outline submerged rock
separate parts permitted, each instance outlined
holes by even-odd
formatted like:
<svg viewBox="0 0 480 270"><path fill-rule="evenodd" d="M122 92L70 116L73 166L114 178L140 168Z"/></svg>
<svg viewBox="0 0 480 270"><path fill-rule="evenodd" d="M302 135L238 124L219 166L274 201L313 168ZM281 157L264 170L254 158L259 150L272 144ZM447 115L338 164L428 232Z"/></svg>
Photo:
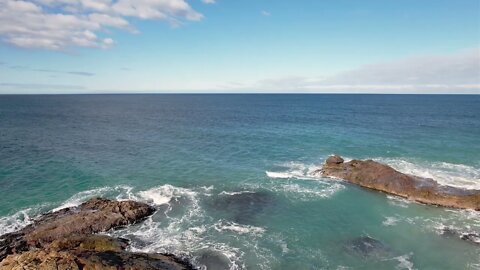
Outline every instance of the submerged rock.
<svg viewBox="0 0 480 270"><path fill-rule="evenodd" d="M247 224L251 223L255 215L263 211L273 203L274 199L273 195L271 193L264 191L259 191L257 192L241 192L235 193L231 195L225 195L218 198L214 201L214 207L220 210L230 213L233 217L233 221L239 223L243 224Z"/></svg>
<svg viewBox="0 0 480 270"><path fill-rule="evenodd" d="M470 242L475 244L480 245L480 235L477 233L462 233L460 237L460 239Z"/></svg>
<svg viewBox="0 0 480 270"><path fill-rule="evenodd" d="M360 186L380 191L399 196L422 203L450 207L468 209L480 210L480 190L463 189L449 186L441 185L432 179L423 178L410 175L399 172L388 166L371 160L352 160L346 163L339 156L334 156L328 158L322 169L313 173L328 177L340 178Z"/></svg>
<svg viewBox="0 0 480 270"><path fill-rule="evenodd" d="M382 242L376 239L372 238L368 236L363 236L354 239L348 242L344 246L348 253L365 258L382 258L387 256L391 252L389 247Z"/></svg>
<svg viewBox="0 0 480 270"><path fill-rule="evenodd" d="M211 270L220 270L229 269L230 267L230 262L228 258L224 255L216 251L209 250L205 250L198 256L197 260L199 265L206 267L206 269Z"/></svg>
<svg viewBox="0 0 480 270"><path fill-rule="evenodd" d="M98 198L94 198L77 207L67 208L40 216L32 224L27 226L20 231L0 236L0 269L136 269L142 270L157 269L173 270L182 269L193 269L192 265L179 259L173 255L137 253L129 252L124 249L128 246L128 240L104 235L95 235L94 233L103 232L138 222L150 215L156 210L152 207L143 203L132 201L115 201Z"/></svg>
<svg viewBox="0 0 480 270"><path fill-rule="evenodd" d="M456 237L464 241L466 241L472 244L480 245L480 234L472 232L462 232L456 229L448 227L444 227L441 232L441 236L442 235L446 237Z"/></svg>

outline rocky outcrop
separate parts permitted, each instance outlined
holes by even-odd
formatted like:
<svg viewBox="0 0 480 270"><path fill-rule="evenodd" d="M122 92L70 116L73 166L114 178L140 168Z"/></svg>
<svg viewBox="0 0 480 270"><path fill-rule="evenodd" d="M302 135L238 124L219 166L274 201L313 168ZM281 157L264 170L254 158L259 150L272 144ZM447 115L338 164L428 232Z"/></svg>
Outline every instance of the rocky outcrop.
<svg viewBox="0 0 480 270"><path fill-rule="evenodd" d="M384 164L379 163L372 160L352 160L348 162L344 162L342 158L338 156L331 156L327 160L322 168L314 173L326 177L340 178L352 183L368 188L399 196L422 203L456 208L480 210L480 190L463 189L449 186L441 185L432 179L423 178L402 173Z"/></svg>
<svg viewBox="0 0 480 270"><path fill-rule="evenodd" d="M156 209L146 204L133 201L115 201L104 199L96 198L88 201L77 207L68 208L42 215L31 224L17 232L0 236L0 269L121 269L194 269L191 265L171 255L165 254L132 253L125 250L128 245L128 240L95 234L139 222L153 213Z"/></svg>
<svg viewBox="0 0 480 270"><path fill-rule="evenodd" d="M91 235L84 236L75 236L57 240L44 249L35 249L18 254L10 255L0 263L0 269L10 270L19 269L100 269L130 269L155 270L159 269L168 270L175 270L192 269L191 265L178 259L174 255L156 254L136 253L128 252L124 250L127 245L125 241L107 236Z"/></svg>

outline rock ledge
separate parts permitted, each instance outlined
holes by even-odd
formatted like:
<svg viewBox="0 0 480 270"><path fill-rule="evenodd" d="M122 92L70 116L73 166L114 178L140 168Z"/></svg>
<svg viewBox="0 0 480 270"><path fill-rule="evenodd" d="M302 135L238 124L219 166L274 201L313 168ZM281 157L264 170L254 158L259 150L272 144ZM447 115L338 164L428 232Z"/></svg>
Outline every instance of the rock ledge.
<svg viewBox="0 0 480 270"><path fill-rule="evenodd" d="M442 206L456 208L480 210L480 190L463 189L450 186L441 185L432 179L424 178L419 177L402 173L384 164L379 163L372 160L353 160L346 162L339 156L330 156L321 169L313 173L319 174L325 177L330 177L343 179L349 182L368 188L399 196L422 203Z"/></svg>
<svg viewBox="0 0 480 270"><path fill-rule="evenodd" d="M77 207L66 208L58 211L45 214L36 219L33 223L16 232L0 236L0 270L29 269L95 269L99 270L114 269L127 269L150 270L157 269L172 270L195 269L191 264L171 254L158 254L136 253L127 251L128 240L95 234L139 222L155 212L155 208L143 203L132 201L115 201L99 198L93 198Z"/></svg>

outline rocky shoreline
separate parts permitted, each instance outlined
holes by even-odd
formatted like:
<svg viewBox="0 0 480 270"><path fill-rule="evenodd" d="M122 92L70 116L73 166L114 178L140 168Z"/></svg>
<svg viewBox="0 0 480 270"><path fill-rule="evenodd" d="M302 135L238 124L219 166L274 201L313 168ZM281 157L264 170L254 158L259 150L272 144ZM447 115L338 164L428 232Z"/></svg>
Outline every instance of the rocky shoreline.
<svg viewBox="0 0 480 270"><path fill-rule="evenodd" d="M423 178L402 173L384 164L379 163L372 160L352 160L348 162L344 162L343 158L335 155L328 158L322 168L314 172L315 175L319 175L326 177L339 178L363 187L399 196L411 200L422 203L454 208L480 210L480 190L463 189L451 186L441 185L433 179Z"/></svg>
<svg viewBox="0 0 480 270"><path fill-rule="evenodd" d="M33 223L18 231L0 236L0 269L84 269L129 269L148 270L152 269L177 270L186 270L195 269L190 263L171 254L141 253L126 251L129 240L96 234L140 222L155 212L155 208L147 204L133 201L116 201L98 198L94 198L76 207L66 208L58 211L45 214L36 219Z"/></svg>

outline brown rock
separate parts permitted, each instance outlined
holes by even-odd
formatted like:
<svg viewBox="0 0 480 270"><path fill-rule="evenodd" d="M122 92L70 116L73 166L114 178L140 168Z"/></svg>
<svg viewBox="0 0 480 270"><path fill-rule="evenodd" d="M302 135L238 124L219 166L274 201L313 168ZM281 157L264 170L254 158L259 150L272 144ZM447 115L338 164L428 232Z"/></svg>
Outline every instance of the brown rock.
<svg viewBox="0 0 480 270"><path fill-rule="evenodd" d="M330 156L326 161L326 164L340 164L344 162L344 159L337 155L332 155L334 156Z"/></svg>
<svg viewBox="0 0 480 270"><path fill-rule="evenodd" d="M336 157L330 157L321 170L314 172L326 177L340 178L355 184L368 188L400 196L412 200L423 203L449 207L480 210L480 190L471 190L441 185L431 179L417 177L399 172L388 166L371 160L354 160L344 163L339 163L333 162L340 160Z"/></svg>
<svg viewBox="0 0 480 270"><path fill-rule="evenodd" d="M129 252L124 249L128 246L128 240L102 235L93 234L138 222L154 212L154 208L146 204L132 201L116 201L97 198L88 201L77 207L63 209L59 211L46 214L40 217L32 224L17 232L0 236L0 270L33 269L59 269L72 270L83 269L108 270L112 269L147 270L159 269L170 270L194 269L192 265L172 255L166 254L150 254Z"/></svg>
<svg viewBox="0 0 480 270"><path fill-rule="evenodd" d="M147 204L133 201L115 201L104 199L94 198L77 207L67 208L58 211L45 214L41 216L30 225L27 226L20 231L0 236L0 261L10 254L23 252L35 247L40 248L44 247L58 239L63 239L75 235L86 235L105 231L134 223L140 221L153 213L155 209Z"/></svg>
<svg viewBox="0 0 480 270"><path fill-rule="evenodd" d="M69 237L61 239L56 240L50 244L47 248L55 250L72 250L89 251L106 252L108 251L119 252L125 249L128 245L128 240L124 239L115 238L105 235L74 235Z"/></svg>
<svg viewBox="0 0 480 270"><path fill-rule="evenodd" d="M67 252L46 251L42 250L38 250L36 251L30 251L22 253L23 254L10 255L0 263L0 269L5 270L14 270L35 269L54 270L58 269L73 270L81 269L75 261L75 256Z"/></svg>
<svg viewBox="0 0 480 270"><path fill-rule="evenodd" d="M0 269L5 270L17 270L34 269L55 270L59 269L72 270L83 269L87 270L91 269L100 270L114 270L118 269L131 270L186 270L193 269L192 265L179 260L173 256L169 255L137 253L131 253L123 251L118 252L112 251L99 252L85 251L66 251L44 250L34 250L21 253L23 254L10 255L0 263Z"/></svg>
<svg viewBox="0 0 480 270"><path fill-rule="evenodd" d="M69 208L43 216L32 225L24 229L26 231L25 235L25 239L29 245L43 246L45 244L64 237L76 234L89 234L106 231L123 226L135 223L152 214L156 210L152 207L143 203L132 201L114 201L98 198L94 198L75 208Z"/></svg>

